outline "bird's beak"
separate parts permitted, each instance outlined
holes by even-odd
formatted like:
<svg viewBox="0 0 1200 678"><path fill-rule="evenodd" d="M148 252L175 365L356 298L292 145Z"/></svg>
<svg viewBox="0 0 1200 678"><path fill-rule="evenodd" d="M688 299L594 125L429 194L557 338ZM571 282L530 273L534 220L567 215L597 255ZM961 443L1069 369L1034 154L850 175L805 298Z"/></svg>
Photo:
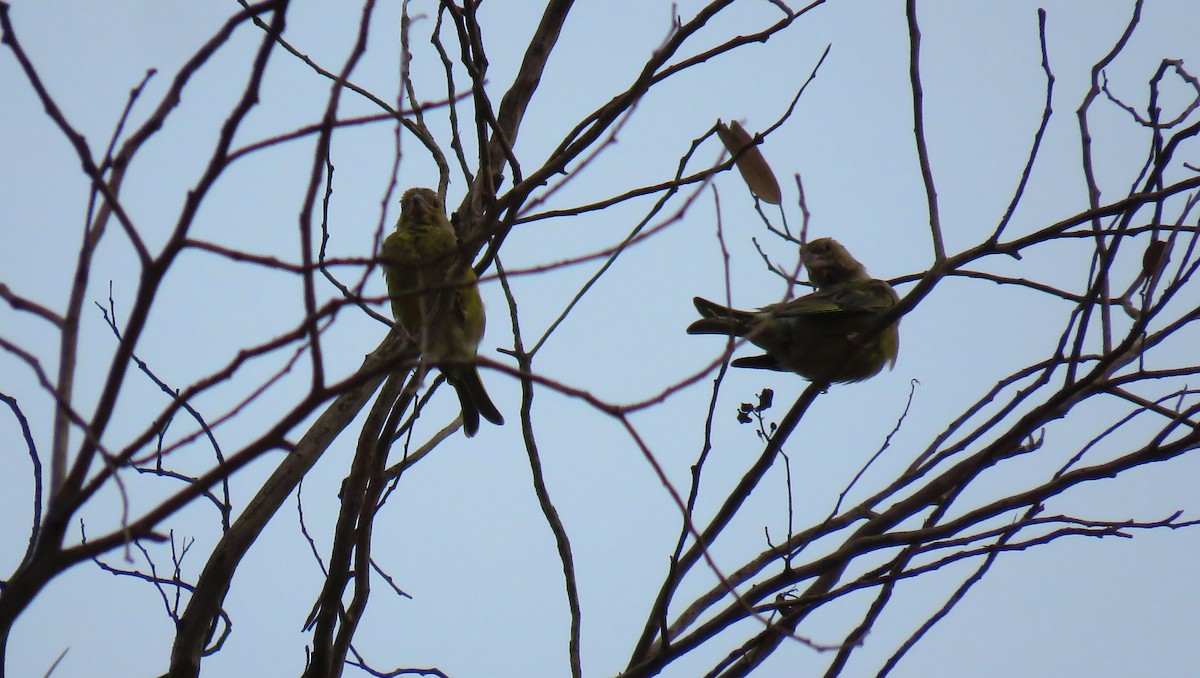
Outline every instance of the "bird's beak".
<svg viewBox="0 0 1200 678"><path fill-rule="evenodd" d="M801 257L805 266L810 272L816 270L818 271L824 268L826 268L828 263L825 258L816 254L806 253Z"/></svg>
<svg viewBox="0 0 1200 678"><path fill-rule="evenodd" d="M420 194L410 196L408 204L404 206L404 210L413 220L422 220L428 217L431 208L426 201Z"/></svg>

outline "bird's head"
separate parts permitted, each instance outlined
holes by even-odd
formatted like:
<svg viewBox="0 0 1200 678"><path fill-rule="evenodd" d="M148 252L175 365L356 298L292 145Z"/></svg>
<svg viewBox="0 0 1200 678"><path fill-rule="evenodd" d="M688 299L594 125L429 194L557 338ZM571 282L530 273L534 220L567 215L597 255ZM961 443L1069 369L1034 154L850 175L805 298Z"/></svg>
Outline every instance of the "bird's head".
<svg viewBox="0 0 1200 678"><path fill-rule="evenodd" d="M811 241L805 245L802 251L802 260L807 270L810 282L818 289L834 284L870 279L866 268L850 254L846 248L832 238L825 237Z"/></svg>
<svg viewBox="0 0 1200 678"><path fill-rule="evenodd" d="M422 187L409 188L403 195L401 201L402 219L410 223L421 223L430 221L436 215L444 214L444 207L437 193L431 189Z"/></svg>

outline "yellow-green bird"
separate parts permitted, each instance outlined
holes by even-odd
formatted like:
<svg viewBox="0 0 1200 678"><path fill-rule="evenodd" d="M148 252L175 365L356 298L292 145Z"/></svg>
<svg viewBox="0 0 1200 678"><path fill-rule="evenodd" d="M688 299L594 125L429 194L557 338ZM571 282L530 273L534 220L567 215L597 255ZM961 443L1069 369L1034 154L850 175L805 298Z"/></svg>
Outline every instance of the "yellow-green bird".
<svg viewBox="0 0 1200 678"><path fill-rule="evenodd" d="M689 334L720 334L743 337L766 351L765 355L735 359L731 364L740 367L796 372L808 379L843 383L860 381L878 374L885 364L894 365L899 349L898 319L870 338L863 333L873 328L878 318L898 303L899 297L887 282L870 277L865 268L839 243L831 238L822 238L808 243L802 251L802 260L817 291L793 300L752 311L737 310L697 297L693 302L703 318L686 328Z"/></svg>
<svg viewBox="0 0 1200 678"><path fill-rule="evenodd" d="M470 363L476 359L478 346L485 332L485 311L477 286L477 278L470 266L456 266L460 251L454 229L446 215L443 203L436 192L427 188L411 188L404 193L396 230L387 237L382 246L381 258L394 317L417 341L424 361L436 364L456 391L461 407L464 433L470 438L479 430L480 415L496 425L504 424L503 417L488 396L476 367ZM448 279L460 267L453 280Z"/></svg>

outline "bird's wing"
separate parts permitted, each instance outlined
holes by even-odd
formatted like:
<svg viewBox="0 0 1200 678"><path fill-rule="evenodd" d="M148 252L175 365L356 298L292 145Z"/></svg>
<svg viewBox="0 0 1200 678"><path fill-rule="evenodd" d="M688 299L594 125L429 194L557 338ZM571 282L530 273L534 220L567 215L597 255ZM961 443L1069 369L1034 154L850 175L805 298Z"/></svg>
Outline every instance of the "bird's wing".
<svg viewBox="0 0 1200 678"><path fill-rule="evenodd" d="M784 317L831 313L876 313L888 310L898 302L898 296L885 281L873 280L832 285L813 293L787 302L766 307L761 310L771 313L776 317Z"/></svg>

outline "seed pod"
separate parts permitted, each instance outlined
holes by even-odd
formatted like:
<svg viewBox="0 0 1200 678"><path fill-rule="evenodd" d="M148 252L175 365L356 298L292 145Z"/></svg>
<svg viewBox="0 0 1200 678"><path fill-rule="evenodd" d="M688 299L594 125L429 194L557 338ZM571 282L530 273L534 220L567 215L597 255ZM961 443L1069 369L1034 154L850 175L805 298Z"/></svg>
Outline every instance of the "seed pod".
<svg viewBox="0 0 1200 678"><path fill-rule="evenodd" d="M752 193L764 202L778 205L781 201L781 190L773 172L751 136L735 120L728 126L718 120L718 135L728 151L734 156L736 165Z"/></svg>

